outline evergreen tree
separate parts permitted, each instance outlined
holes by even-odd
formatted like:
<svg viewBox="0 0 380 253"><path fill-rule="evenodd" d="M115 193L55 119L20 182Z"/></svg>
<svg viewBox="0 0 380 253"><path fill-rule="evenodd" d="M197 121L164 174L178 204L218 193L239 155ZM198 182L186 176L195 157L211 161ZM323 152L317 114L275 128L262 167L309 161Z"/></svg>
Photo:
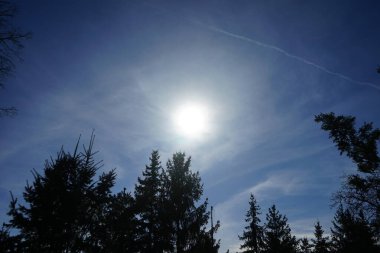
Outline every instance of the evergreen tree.
<svg viewBox="0 0 380 253"><path fill-rule="evenodd" d="M16 199L12 198L8 214L12 218L6 227L20 231L20 246L24 252L88 252L100 250L99 241L94 239L93 235L99 230L110 199L110 188L114 185L115 175L114 171L102 174L97 181L93 180L100 165L94 161L94 155L92 151L94 136L92 136L89 147L81 153L77 152L79 141L73 154L68 153L61 149L55 160L47 161L42 175L34 171L34 181L30 186L28 183L23 194L25 204L18 204Z"/></svg>
<svg viewBox="0 0 380 253"><path fill-rule="evenodd" d="M333 246L336 253L354 253L361 252L372 253L376 253L380 252L380 248L376 244L373 233L364 217L363 213L359 213L357 217L351 212L347 209L344 210L342 206L340 206L337 211L333 221L333 228L331 229Z"/></svg>
<svg viewBox="0 0 380 253"><path fill-rule="evenodd" d="M4 223L0 231L0 252L9 253L18 252L22 252L20 244L21 240L20 236L18 235L10 235L9 231L9 227L8 229Z"/></svg>
<svg viewBox="0 0 380 253"><path fill-rule="evenodd" d="M175 153L172 158L172 160L167 161L167 169L165 175L163 175L165 192L163 195L165 198L165 205L171 226L173 247L174 252L180 253L187 252L192 252L194 248L197 248L197 244L202 243L198 240L207 234L205 227L208 221L210 213L207 210L207 200L197 206L197 204L200 200L203 192L203 186L198 172L195 173L190 170L191 158L186 158L185 153ZM219 245L212 245L212 248L217 248Z"/></svg>
<svg viewBox="0 0 380 253"><path fill-rule="evenodd" d="M220 225L219 220L216 225L212 227L208 232L204 229L202 229L196 236L196 243L186 252L193 253L217 253L220 246L220 240L216 241L214 238L213 234L216 233Z"/></svg>
<svg viewBox="0 0 380 253"><path fill-rule="evenodd" d="M141 252L139 242L140 228L136 216L135 201L129 192L125 189L112 197L103 223L104 225L99 232L98 236L102 251L100 252L109 253L128 253Z"/></svg>
<svg viewBox="0 0 380 253"><path fill-rule="evenodd" d="M263 228L260 224L261 220L258 216L261 214L260 209L253 194L250 194L249 209L247 212L245 221L248 223L242 236L239 236L239 239L243 241L243 244L239 248L245 251L242 252L251 253L258 253L262 251L263 243Z"/></svg>
<svg viewBox="0 0 380 253"><path fill-rule="evenodd" d="M309 244L309 240L305 237L301 239L298 242L298 248L299 248L298 252L301 253L310 253L312 252L311 249L312 246Z"/></svg>
<svg viewBox="0 0 380 253"><path fill-rule="evenodd" d="M138 177L138 183L135 187L136 208L139 218L139 222L141 227L140 244L140 248L141 252L150 252L148 253L162 252L166 249L168 244L167 239L169 236L164 234L165 229L161 229L164 225L164 221L162 216L164 211L165 211L162 205L161 197L162 189L161 175L162 168L159 159L160 159L158 151L153 151L150 158L150 165L146 167L143 173L143 178Z"/></svg>
<svg viewBox="0 0 380 253"><path fill-rule="evenodd" d="M296 253L297 242L295 237L291 235L291 230L288 224L287 225L287 220L286 216L281 215L274 205L270 209L266 216L266 221L264 235L264 253Z"/></svg>
<svg viewBox="0 0 380 253"><path fill-rule="evenodd" d="M315 229L314 233L315 239L312 239L313 253L328 253L329 251L329 239L328 237L324 237L324 231L321 226L319 221L317 221L317 222L315 225Z"/></svg>
<svg viewBox="0 0 380 253"><path fill-rule="evenodd" d="M168 162L166 171L161 168L157 150L152 153L150 164L143 173L143 178L139 178L135 190L136 200L125 190L117 194L111 192L116 176L113 170L100 175L98 181L94 179L100 164L94 161L94 155L92 151L94 136L92 136L88 148L84 148L84 152L78 152L79 140L73 154L61 150L55 159L47 160L42 175L34 171L34 180L32 184L25 187L23 204L19 204L13 196L8 214L12 219L0 230L0 252L102 252L119 253L156 252L217 253L220 242L213 238L220 225L219 221L207 231L206 226L211 213L207 211L207 199L201 203L203 188L199 174L190 170L191 160L182 153L176 153ZM9 230L15 231L15 235L10 235Z"/></svg>
<svg viewBox="0 0 380 253"><path fill-rule="evenodd" d="M378 151L378 146L380 139L380 128L374 128L372 123L365 123L358 129L355 128L355 117L349 116L336 116L332 112L327 114L321 114L315 117L315 121L322 123L321 126L322 129L329 132L329 136L336 145L341 154L345 153L357 166L357 173L348 176L341 189L335 196L335 204L345 204L353 212L359 210L363 211L366 218L370 220L371 226L380 241L380 159Z"/></svg>

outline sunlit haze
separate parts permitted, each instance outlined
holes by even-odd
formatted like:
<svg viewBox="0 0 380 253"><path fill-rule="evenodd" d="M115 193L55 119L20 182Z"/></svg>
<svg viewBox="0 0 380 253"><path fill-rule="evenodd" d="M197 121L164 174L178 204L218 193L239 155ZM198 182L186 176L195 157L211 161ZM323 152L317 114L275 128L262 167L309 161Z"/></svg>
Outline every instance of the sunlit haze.
<svg viewBox="0 0 380 253"><path fill-rule="evenodd" d="M185 137L190 139L194 139L199 138L203 136L208 132L209 128L209 116L208 109L204 106L199 104L193 103L190 103L179 106L173 115L173 119L176 130L177 133Z"/></svg>

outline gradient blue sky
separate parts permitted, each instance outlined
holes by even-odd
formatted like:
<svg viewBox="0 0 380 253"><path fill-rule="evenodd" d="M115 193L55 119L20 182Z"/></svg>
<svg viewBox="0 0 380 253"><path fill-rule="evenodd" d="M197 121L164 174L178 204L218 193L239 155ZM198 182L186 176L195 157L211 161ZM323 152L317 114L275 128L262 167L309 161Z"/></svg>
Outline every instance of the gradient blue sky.
<svg viewBox="0 0 380 253"><path fill-rule="evenodd" d="M204 184L204 195L208 197L222 226L218 234L222 241L222 252L237 250L239 243L237 235L242 233L250 192L255 194L263 211L262 221L269 206L275 203L282 214L286 214L294 234L298 236L312 235L314 222L319 219L327 231L335 210L329 208L331 194L338 189L341 176L355 168L348 159L340 156L327 136L313 120L314 115L325 112L356 115L359 122L372 121L380 127L380 76L375 71L380 62L380 1L215 1L99 1L25 1L18 0L19 13L15 21L23 30L33 32L33 38L25 43L24 62L17 64L17 69L0 94L1 105L15 105L20 112L13 118L0 118L0 219L5 222L10 190L17 196L21 194L26 181L32 179L31 170L41 171L45 160L56 153L62 145L72 151L79 135L86 144L94 128L96 136L95 149L100 151L96 158L104 160L104 170L116 168L118 176L115 192L125 187L131 192L152 150L160 149L163 165L173 152L184 151L193 157L193 169L200 171ZM197 102L209 107L212 132L200 140L190 140L176 134L171 117L175 109L187 102Z"/></svg>

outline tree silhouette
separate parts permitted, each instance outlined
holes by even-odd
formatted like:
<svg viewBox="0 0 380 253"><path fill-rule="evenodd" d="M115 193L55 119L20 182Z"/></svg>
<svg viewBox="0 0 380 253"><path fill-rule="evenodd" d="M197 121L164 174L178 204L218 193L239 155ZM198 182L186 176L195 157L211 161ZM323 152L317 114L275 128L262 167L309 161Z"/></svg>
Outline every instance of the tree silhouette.
<svg viewBox="0 0 380 253"><path fill-rule="evenodd" d="M314 227L315 227L315 229L314 233L315 239L312 239L312 241L313 253L328 253L329 251L330 246L329 243L329 238L324 236L324 231L321 226L319 221L317 221L317 222Z"/></svg>
<svg viewBox="0 0 380 253"><path fill-rule="evenodd" d="M145 167L143 173L143 178L138 177L138 183L135 187L136 208L139 218L139 225L141 228L141 233L139 237L140 241L140 252L162 252L170 249L170 227L168 227L165 221L164 212L165 212L162 200L162 190L163 192L161 177L162 169L160 161L160 157L158 151L153 151L150 158L150 165Z"/></svg>
<svg viewBox="0 0 380 253"><path fill-rule="evenodd" d="M380 139L380 129L374 128L372 123L364 123L357 131L355 128L355 117L349 116L337 116L333 113L328 113L315 116L315 122L322 123L321 128L329 132L329 136L336 145L341 154L345 153L357 166L357 173L348 176L340 191L335 196L335 203L340 204L344 203L349 207L352 212L360 210L364 212L366 218L370 219L373 228L377 236L380 237L380 158L378 154L378 146Z"/></svg>
<svg viewBox="0 0 380 253"><path fill-rule="evenodd" d="M261 220L258 216L261 214L260 209L253 194L250 194L249 209L246 214L246 218L245 220L248 224L243 232L243 235L238 238L244 242L239 248L245 250L242 252L251 253L257 253L262 252L263 242L263 228L260 224Z"/></svg>
<svg viewBox="0 0 380 253"><path fill-rule="evenodd" d="M18 204L16 199L12 197L9 214L11 219L7 227L19 230L21 238L20 244L24 252L92 252L100 250L100 243L96 235L104 226L105 215L111 199L111 188L114 184L115 176L114 171L104 173L95 181L95 176L100 164L93 159L95 154L92 150L94 139L93 134L89 146L82 152L78 152L79 140L73 155L61 149L56 158L46 162L43 174L33 171L34 182L26 186L23 196L25 204Z"/></svg>
<svg viewBox="0 0 380 253"><path fill-rule="evenodd" d="M15 6L8 1L2 0L0 2L0 88L3 88L5 79L12 73L15 67L15 61L20 60L20 51L23 47L22 41L30 37L30 33L24 33L22 32L11 24L11 21L14 16L16 12ZM10 116L16 114L16 107L0 107L0 117L5 116Z"/></svg>
<svg viewBox="0 0 380 253"><path fill-rule="evenodd" d="M92 235L97 237L102 252L109 253L129 253L140 252L139 235L142 233L136 215L135 201L131 194L123 190L112 197L104 217L103 226L98 226L97 234ZM96 250L91 251L96 253Z"/></svg>
<svg viewBox="0 0 380 253"><path fill-rule="evenodd" d="M301 253L309 253L313 252L311 250L312 246L309 244L309 240L305 237L301 239L298 242L298 248L299 248L298 252Z"/></svg>
<svg viewBox="0 0 380 253"><path fill-rule="evenodd" d="M264 253L296 253L297 242L295 237L291 235L291 230L287 222L286 216L281 215L274 204L269 210L266 216L266 221L264 235Z"/></svg>
<svg viewBox="0 0 380 253"><path fill-rule="evenodd" d="M195 233L195 237L196 243L192 246L190 248L187 252L192 253L217 253L220 246L220 240L218 240L214 239L214 234L216 233L220 226L220 222L218 220L217 223L214 227L211 223L212 228L211 229L207 231L203 228L199 231L200 232Z"/></svg>
<svg viewBox="0 0 380 253"><path fill-rule="evenodd" d="M33 170L34 179L31 184L27 183L23 195L23 200L20 204L12 195L9 213L10 221L4 225L0 231L0 252L68 252L127 253L156 252L217 253L221 242L213 237L220 225L218 220L215 225L211 221L211 229L206 228L211 213L207 210L207 200L201 201L203 186L198 172L194 173L190 169L191 160L182 153L174 153L172 160L168 161L166 170L161 168L158 151L153 151L149 164L145 169L135 188L135 199L126 189L114 195L111 191L116 177L114 170L100 175L96 181L95 177L101 164L93 159L95 154L92 150L95 136L91 135L90 143L82 153L78 151L79 139L73 154L61 149L56 158L46 162L42 173Z"/></svg>
<svg viewBox="0 0 380 253"><path fill-rule="evenodd" d="M185 153L175 153L172 158L172 160L167 161L167 169L164 176L165 202L166 209L170 219L173 245L174 252L180 253L185 252L193 252L197 248L199 243L201 243L200 238L204 239L207 234L205 226L208 222L210 212L207 212L207 200L197 206L196 205L200 200L203 193L203 186L198 172L195 173L190 170L191 158L186 158ZM212 245L213 249L215 247L220 247L217 245Z"/></svg>
<svg viewBox="0 0 380 253"><path fill-rule="evenodd" d="M365 219L363 213L359 213L357 217L347 209L344 210L342 206L340 206L337 211L333 221L333 227L331 230L333 247L336 253L354 253L361 252L372 253L379 252L380 249L375 240L374 235L368 223Z"/></svg>
<svg viewBox="0 0 380 253"><path fill-rule="evenodd" d="M20 235L10 235L9 228L5 225L7 224L3 224L2 228L0 231L0 252L7 252L11 253L16 252L22 252L22 248L20 244L21 240L21 239Z"/></svg>

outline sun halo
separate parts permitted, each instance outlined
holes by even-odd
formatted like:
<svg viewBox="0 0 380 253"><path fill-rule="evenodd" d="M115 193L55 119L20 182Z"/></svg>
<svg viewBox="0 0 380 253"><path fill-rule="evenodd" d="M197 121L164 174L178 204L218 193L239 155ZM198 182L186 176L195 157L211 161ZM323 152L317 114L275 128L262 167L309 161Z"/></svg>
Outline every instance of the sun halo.
<svg viewBox="0 0 380 253"><path fill-rule="evenodd" d="M179 107L174 114L174 121L176 132L181 135L187 138L191 139L195 139L204 136L208 132L209 128L209 118L208 111L206 107L202 105L193 103L189 103L183 105Z"/></svg>

